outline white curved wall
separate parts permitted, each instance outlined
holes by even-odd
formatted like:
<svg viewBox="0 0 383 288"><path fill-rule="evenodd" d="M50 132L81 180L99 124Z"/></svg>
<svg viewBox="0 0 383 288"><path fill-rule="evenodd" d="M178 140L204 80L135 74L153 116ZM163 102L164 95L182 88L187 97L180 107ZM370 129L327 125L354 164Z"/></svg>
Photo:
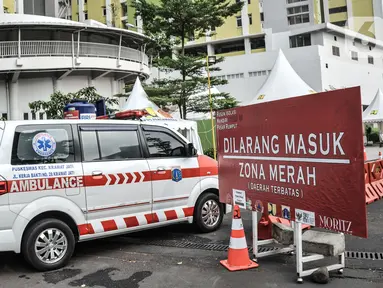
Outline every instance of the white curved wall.
<svg viewBox="0 0 383 288"><path fill-rule="evenodd" d="M24 119L24 113L29 113L29 119L32 119L32 115L29 108L28 104L39 99L44 101L49 100L51 94L54 93L54 85L56 82L56 89L64 93L76 92L84 87L93 86L97 89L97 93L105 97L111 97L116 94L122 92L123 83L119 83L112 78L108 77L101 78L94 80L89 79L87 76L69 76L61 80L56 80L51 77L28 79L20 79L11 85L17 85L17 103L19 103L15 116L11 116L12 120L20 120ZM0 81L0 118L2 113L7 113L6 88L4 81ZM10 119L9 115L8 113L8 119Z"/></svg>

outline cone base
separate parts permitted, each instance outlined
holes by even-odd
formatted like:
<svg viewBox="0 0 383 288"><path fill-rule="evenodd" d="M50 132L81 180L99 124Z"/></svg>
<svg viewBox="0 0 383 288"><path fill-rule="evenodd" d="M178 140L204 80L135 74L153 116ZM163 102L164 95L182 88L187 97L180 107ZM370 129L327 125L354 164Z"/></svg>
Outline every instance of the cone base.
<svg viewBox="0 0 383 288"><path fill-rule="evenodd" d="M256 263L250 260L249 261L248 265L234 266L229 265L228 260L221 260L220 263L226 268L230 271L249 270L247 269L257 268L259 265Z"/></svg>

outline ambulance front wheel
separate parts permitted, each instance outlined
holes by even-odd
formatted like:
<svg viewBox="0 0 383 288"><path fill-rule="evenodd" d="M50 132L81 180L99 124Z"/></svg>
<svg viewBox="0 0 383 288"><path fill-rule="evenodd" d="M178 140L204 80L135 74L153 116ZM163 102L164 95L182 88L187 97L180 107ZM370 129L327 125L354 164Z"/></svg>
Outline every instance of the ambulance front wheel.
<svg viewBox="0 0 383 288"><path fill-rule="evenodd" d="M74 251L75 245L75 238L72 231L66 223L56 219L43 219L30 226L25 233L22 244L22 252L25 260L37 270L40 271L44 271L55 270L64 267L70 260Z"/></svg>
<svg viewBox="0 0 383 288"><path fill-rule="evenodd" d="M195 206L194 213L194 222L197 227L200 231L205 233L212 232L218 229L222 223L224 212L224 208L223 204L219 202L219 198L216 194L208 192L209 193L202 194L198 200Z"/></svg>

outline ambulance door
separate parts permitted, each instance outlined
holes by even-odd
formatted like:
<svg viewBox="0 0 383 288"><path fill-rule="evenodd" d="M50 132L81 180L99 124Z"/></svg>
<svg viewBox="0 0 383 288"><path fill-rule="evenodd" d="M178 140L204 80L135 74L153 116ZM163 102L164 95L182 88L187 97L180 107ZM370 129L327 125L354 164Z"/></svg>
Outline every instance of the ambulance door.
<svg viewBox="0 0 383 288"><path fill-rule="evenodd" d="M138 126L129 124L99 124L95 125L85 124L79 126L80 140L82 149L84 180L86 194L88 223L90 223L95 233L100 233L131 228L140 225L146 225L145 214L150 214L151 209L152 195L149 169L147 161L143 156L141 144L138 134Z"/></svg>
<svg viewBox="0 0 383 288"><path fill-rule="evenodd" d="M81 160L79 156L75 154L75 137L71 125L63 124L35 124L31 125L20 125L16 127L13 143L11 165L9 179L11 180L10 189L10 209L17 214L27 205L40 198L51 196L60 198L65 197L69 199L77 205L84 211L86 207L85 200L85 193L83 189L83 185Z"/></svg>
<svg viewBox="0 0 383 288"><path fill-rule="evenodd" d="M188 200L193 190L200 189L200 179L199 166L197 157L186 157L185 141L171 130L164 127L146 125L142 125L142 131L147 150L149 167L152 174L153 204L153 213L154 217L153 221L160 221L172 220L192 216L193 212L192 207L187 207Z"/></svg>

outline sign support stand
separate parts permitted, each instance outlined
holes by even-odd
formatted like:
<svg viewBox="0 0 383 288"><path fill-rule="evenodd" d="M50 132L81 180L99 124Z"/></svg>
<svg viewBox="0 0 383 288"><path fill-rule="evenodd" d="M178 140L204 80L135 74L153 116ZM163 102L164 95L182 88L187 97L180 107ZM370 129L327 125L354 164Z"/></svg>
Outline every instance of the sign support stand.
<svg viewBox="0 0 383 288"><path fill-rule="evenodd" d="M252 231L253 249L254 261L257 261L257 258L286 253L290 253L294 251L294 247L291 246L264 252L258 252L258 247L261 246L271 244L275 244L278 242L274 239L258 240L258 223L260 219L259 217L259 213L256 211L252 211Z"/></svg>
<svg viewBox="0 0 383 288"><path fill-rule="evenodd" d="M303 269L303 264L306 263L315 261L320 260L325 258L325 256L320 254L311 254L307 256L303 256L302 233L302 223L294 222L294 237L296 257L297 283L303 283L302 277L309 276L319 268L317 268L306 270ZM337 270L339 274L343 274L343 270L345 266L345 251L338 256L338 263L331 265L325 266L328 271L332 271Z"/></svg>
<svg viewBox="0 0 383 288"><path fill-rule="evenodd" d="M303 277L308 276L315 272L318 268L307 270L303 270L303 264L323 259L326 257L324 255L316 254L311 254L307 256L303 256L302 233L302 223L296 222L291 222L292 227L294 230L294 244L287 247L275 250L262 252L258 252L258 247L263 245L274 244L278 242L274 239L258 240L258 226L259 216L257 211L252 211L252 238L253 253L254 259L252 260L257 262L257 259L262 257L279 254L290 253L290 255L296 255L296 261L297 283L303 283ZM332 271L337 270L339 274L343 274L343 270L345 266L345 254L343 251L338 257L338 263L331 265L325 267L329 270L327 271Z"/></svg>

